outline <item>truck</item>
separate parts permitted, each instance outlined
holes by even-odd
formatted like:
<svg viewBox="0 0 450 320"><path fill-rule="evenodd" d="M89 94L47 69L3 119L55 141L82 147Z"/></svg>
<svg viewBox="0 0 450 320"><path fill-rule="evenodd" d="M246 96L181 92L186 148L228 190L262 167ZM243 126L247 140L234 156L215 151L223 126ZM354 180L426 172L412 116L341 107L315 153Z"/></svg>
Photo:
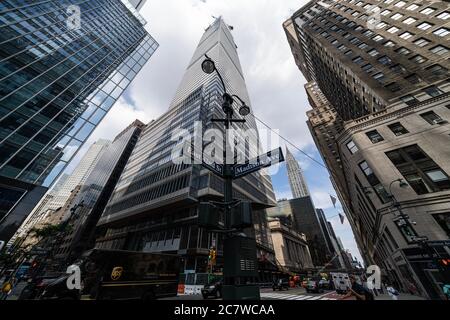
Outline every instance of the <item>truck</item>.
<svg viewBox="0 0 450 320"><path fill-rule="evenodd" d="M347 293L348 289L352 287L351 282L347 273L337 273L331 272L330 275L332 279L335 289L338 294L342 294Z"/></svg>
<svg viewBox="0 0 450 320"><path fill-rule="evenodd" d="M81 272L81 289L69 289L67 282L70 274L65 275L47 285L40 299L59 299L104 300L129 299L150 300L177 295L181 258L176 255L119 250L95 249L85 252L82 256L74 265L79 267Z"/></svg>

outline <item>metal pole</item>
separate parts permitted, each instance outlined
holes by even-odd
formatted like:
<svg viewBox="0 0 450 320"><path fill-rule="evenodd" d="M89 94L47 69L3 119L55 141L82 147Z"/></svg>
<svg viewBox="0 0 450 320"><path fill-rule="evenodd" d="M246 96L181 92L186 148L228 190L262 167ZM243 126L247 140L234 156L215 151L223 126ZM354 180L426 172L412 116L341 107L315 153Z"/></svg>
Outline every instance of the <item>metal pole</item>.
<svg viewBox="0 0 450 320"><path fill-rule="evenodd" d="M225 130L225 142L223 154L225 163L224 169L224 191L225 213L225 225L226 229L230 229L231 217L231 204L233 200L232 181L233 181L232 174L232 164L226 163L227 157L227 151L228 145L227 136L227 132L230 127L233 112L232 107L233 99L226 92L223 96L223 102L222 106L225 113L226 113ZM224 263L224 285L235 285L235 278L230 275L231 271L226 268ZM224 259L231 257L235 253L226 251L227 246L224 246L224 251L223 253ZM224 236L224 241L227 241L231 235L226 233Z"/></svg>

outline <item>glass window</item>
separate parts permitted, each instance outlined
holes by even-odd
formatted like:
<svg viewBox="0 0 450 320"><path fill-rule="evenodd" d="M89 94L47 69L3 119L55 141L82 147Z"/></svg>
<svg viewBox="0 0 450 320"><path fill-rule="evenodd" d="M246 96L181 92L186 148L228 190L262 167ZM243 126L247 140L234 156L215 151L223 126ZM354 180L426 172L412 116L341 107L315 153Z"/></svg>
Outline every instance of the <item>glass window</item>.
<svg viewBox="0 0 450 320"><path fill-rule="evenodd" d="M429 124L433 125L436 124L440 124L444 122L444 120L438 115L434 112L432 111L428 111L430 112L427 112L420 114L421 117L426 120Z"/></svg>
<svg viewBox="0 0 450 320"><path fill-rule="evenodd" d="M407 3L404 1L400 1L398 2L393 6L398 7L402 7Z"/></svg>
<svg viewBox="0 0 450 320"><path fill-rule="evenodd" d="M404 15L399 13L395 13L395 14L391 16L391 19L396 20L398 20L404 16Z"/></svg>
<svg viewBox="0 0 450 320"><path fill-rule="evenodd" d="M81 140L81 141L85 141L86 139L95 128L95 126L94 125L90 123L86 123L80 130L76 135L75 138Z"/></svg>
<svg viewBox="0 0 450 320"><path fill-rule="evenodd" d="M383 56L379 58L378 61L383 64L386 65L390 65L392 62L392 60L387 56Z"/></svg>
<svg viewBox="0 0 450 320"><path fill-rule="evenodd" d="M417 55L409 59L412 61L416 63L421 64L427 61L428 60L424 57L420 55Z"/></svg>
<svg viewBox="0 0 450 320"><path fill-rule="evenodd" d="M436 170L433 170L425 172L428 176L433 182L439 182L446 181L450 180L448 178L443 171L439 169L434 169Z"/></svg>
<svg viewBox="0 0 450 320"><path fill-rule="evenodd" d="M443 75L447 73L448 69L445 68L440 65L436 64L431 66L426 68L426 69L435 75Z"/></svg>
<svg viewBox="0 0 450 320"><path fill-rule="evenodd" d="M447 238L450 238L450 212L446 212L448 213L444 213L434 214L432 215L433 217L439 225L444 231L447 236Z"/></svg>
<svg viewBox="0 0 450 320"><path fill-rule="evenodd" d="M389 40L389 41L386 42L385 41L384 46L389 47L393 47L397 44L395 42Z"/></svg>
<svg viewBox="0 0 450 320"><path fill-rule="evenodd" d="M410 75L404 78L408 81L413 84L417 84L421 82L422 81L420 77L416 74L411 74L413 75Z"/></svg>
<svg viewBox="0 0 450 320"><path fill-rule="evenodd" d="M392 83L391 83L385 86L388 89L393 92L396 92L401 90L402 89L400 85L398 83L394 82Z"/></svg>
<svg viewBox="0 0 450 320"><path fill-rule="evenodd" d="M418 6L420 5L414 4L409 5L406 9L406 10L411 11L415 10L420 7Z"/></svg>
<svg viewBox="0 0 450 320"><path fill-rule="evenodd" d="M429 44L430 42L430 41L424 38L420 38L416 40L413 43L420 47L423 47Z"/></svg>
<svg viewBox="0 0 450 320"><path fill-rule="evenodd" d="M372 38L375 42L376 41L379 42L383 40L384 40L384 36L383 38L381 35L377 35Z"/></svg>
<svg viewBox="0 0 450 320"><path fill-rule="evenodd" d="M446 47L442 45L437 45L439 46L436 46L430 49L430 51L434 53L439 55L443 55L449 52L449 49Z"/></svg>
<svg viewBox="0 0 450 320"><path fill-rule="evenodd" d="M373 50L368 51L368 54L372 56L376 56L380 53L375 49L371 49Z"/></svg>
<svg viewBox="0 0 450 320"><path fill-rule="evenodd" d="M412 37L413 35L412 33L408 32L403 32L403 33L399 35L399 37L406 40Z"/></svg>
<svg viewBox="0 0 450 320"><path fill-rule="evenodd" d="M364 63L364 59L359 56L355 58L352 60L352 61L357 64L360 65L363 63Z"/></svg>
<svg viewBox="0 0 450 320"><path fill-rule="evenodd" d="M385 16L391 13L392 11L387 9L385 11L384 9L381 13L381 15Z"/></svg>
<svg viewBox="0 0 450 320"><path fill-rule="evenodd" d="M384 139L379 133L377 130L371 130L373 131L366 132L366 134L371 141L371 142L375 144L376 143L383 141Z"/></svg>
<svg viewBox="0 0 450 320"><path fill-rule="evenodd" d="M436 17L440 19L445 20L449 19L450 15L450 12L446 11L445 11L441 13L436 16Z"/></svg>
<svg viewBox="0 0 450 320"><path fill-rule="evenodd" d="M450 29L444 28L440 28L438 29L434 31L433 30L433 34L437 35L438 36L443 37L447 36L450 32Z"/></svg>
<svg viewBox="0 0 450 320"><path fill-rule="evenodd" d="M407 70L401 65L400 64L396 64L396 65L391 66L389 69L398 74L402 74L406 73Z"/></svg>
<svg viewBox="0 0 450 320"><path fill-rule="evenodd" d="M406 55L411 53L411 51L410 50L405 48L406 47L401 47L396 50L395 51L395 52Z"/></svg>
<svg viewBox="0 0 450 320"><path fill-rule="evenodd" d="M424 9L419 12L426 15L429 15L435 11L435 9L430 7L428 7Z"/></svg>
<svg viewBox="0 0 450 320"><path fill-rule="evenodd" d="M403 127L400 122L398 122L388 125L389 129L397 136L400 136L409 133L408 130Z"/></svg>
<svg viewBox="0 0 450 320"><path fill-rule="evenodd" d="M418 26L417 24L417 28L421 29L422 30L426 30L432 27L433 25L429 23L425 22L422 23L421 22Z"/></svg>
<svg viewBox="0 0 450 320"><path fill-rule="evenodd" d="M385 75L381 72L374 74L372 77L376 80L381 83L384 83L385 79Z"/></svg>
<svg viewBox="0 0 450 320"><path fill-rule="evenodd" d="M401 100L407 104L408 105L413 105L417 103L418 101L414 96L410 95L407 95L400 98L400 100Z"/></svg>
<svg viewBox="0 0 450 320"><path fill-rule="evenodd" d="M403 20L403 23L409 25L417 21L418 20L412 17L408 17L407 19Z"/></svg>
<svg viewBox="0 0 450 320"><path fill-rule="evenodd" d="M349 151L353 154L357 152L358 150L358 148L352 139L351 141L349 141L346 145Z"/></svg>
<svg viewBox="0 0 450 320"><path fill-rule="evenodd" d="M400 29L394 26L392 27L391 27L388 29L387 30L388 32L393 34L394 33L398 32Z"/></svg>
<svg viewBox="0 0 450 320"><path fill-rule="evenodd" d="M446 173L427 155L416 145L406 147L388 152L386 154L417 194L425 194L427 193L450 189L450 182ZM402 160L398 160L400 156Z"/></svg>
<svg viewBox="0 0 450 320"><path fill-rule="evenodd" d="M62 152L63 156L61 158L62 161L69 161L81 145L81 141L80 141L73 139L72 139L63 150Z"/></svg>
<svg viewBox="0 0 450 320"><path fill-rule="evenodd" d="M424 93L425 92L429 95L433 97L439 96L440 95L444 93L444 92L435 86L431 86L429 87L424 89Z"/></svg>

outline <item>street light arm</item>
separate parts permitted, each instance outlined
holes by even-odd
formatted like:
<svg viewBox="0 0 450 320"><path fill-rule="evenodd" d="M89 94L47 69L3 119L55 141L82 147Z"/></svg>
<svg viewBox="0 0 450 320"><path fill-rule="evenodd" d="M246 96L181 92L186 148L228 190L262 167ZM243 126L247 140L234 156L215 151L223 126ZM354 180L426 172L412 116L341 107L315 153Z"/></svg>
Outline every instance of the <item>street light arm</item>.
<svg viewBox="0 0 450 320"><path fill-rule="evenodd" d="M246 103L238 96L234 94L233 93L232 97L236 98L240 101L242 105L246 105Z"/></svg>
<svg viewBox="0 0 450 320"><path fill-rule="evenodd" d="M214 69L218 75L222 85L225 93L227 93L226 87L224 83L223 79L217 67L214 68ZM206 53L205 56L206 58L211 60L212 61L213 61Z"/></svg>

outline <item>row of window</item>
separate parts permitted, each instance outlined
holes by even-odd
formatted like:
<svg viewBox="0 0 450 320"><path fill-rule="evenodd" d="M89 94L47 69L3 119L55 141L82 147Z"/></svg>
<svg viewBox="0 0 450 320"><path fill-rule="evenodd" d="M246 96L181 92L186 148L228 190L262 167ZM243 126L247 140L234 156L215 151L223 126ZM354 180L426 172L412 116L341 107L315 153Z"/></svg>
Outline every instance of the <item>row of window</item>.
<svg viewBox="0 0 450 320"><path fill-rule="evenodd" d="M399 171L408 183L418 195L423 194L442 191L450 189L450 180L448 175L417 145L413 145L386 152L386 155ZM375 174L366 161L362 161L359 166L382 203L390 201L390 197ZM347 146L351 153L355 153L358 149L354 142L350 141ZM406 129L400 126L401 131Z"/></svg>
<svg viewBox="0 0 450 320"><path fill-rule="evenodd" d="M447 121L443 119L437 114L433 111L428 111L419 115L431 125L442 124L447 123ZM393 132L395 136L401 136L410 132L399 122L388 125L388 128ZM383 137L377 130L372 130L365 133L369 139L374 144L385 140ZM347 147L352 154L353 154L359 150L353 141L347 142ZM449 108L449 106L446 107Z"/></svg>

